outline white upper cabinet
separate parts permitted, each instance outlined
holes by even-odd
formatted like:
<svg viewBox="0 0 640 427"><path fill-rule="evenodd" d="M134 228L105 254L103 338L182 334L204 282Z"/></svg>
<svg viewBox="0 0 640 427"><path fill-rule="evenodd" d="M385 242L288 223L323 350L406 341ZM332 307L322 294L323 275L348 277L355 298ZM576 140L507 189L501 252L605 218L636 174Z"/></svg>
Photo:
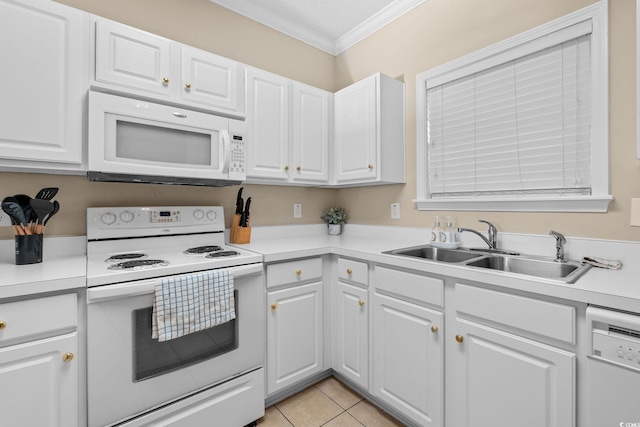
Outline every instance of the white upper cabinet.
<svg viewBox="0 0 640 427"><path fill-rule="evenodd" d="M241 94L243 93L242 67L238 62L187 46L181 46L182 68L182 82L181 93L184 100L208 106L213 106L227 109L231 111L244 111Z"/></svg>
<svg viewBox="0 0 640 427"><path fill-rule="evenodd" d="M244 96L243 66L238 62L201 50L134 28L102 18L92 17L95 24L95 71L92 85L99 88L141 97L162 100L166 102L190 106L236 116L244 114Z"/></svg>
<svg viewBox="0 0 640 427"><path fill-rule="evenodd" d="M156 97L170 98L171 88L180 82L171 69L171 41L155 35L105 19L97 19L95 25L96 36L95 55L95 81L102 82L115 85Z"/></svg>
<svg viewBox="0 0 640 427"><path fill-rule="evenodd" d="M329 145L332 140L331 133L331 122L333 111L333 94L317 88L297 82L292 82L293 107L292 112L292 129L293 137L291 143L291 157L294 168L290 168L290 179L295 182L327 183L329 176Z"/></svg>
<svg viewBox="0 0 640 427"><path fill-rule="evenodd" d="M333 108L333 94L324 90L300 83L259 69L247 68L246 72L247 90L247 118L249 147L247 176L249 181L259 183L284 184L327 184L329 176L329 144L331 140L331 119Z"/></svg>
<svg viewBox="0 0 640 427"><path fill-rule="evenodd" d="M247 179L266 179L287 181L289 173L288 157L289 147L289 82L286 78L254 68L246 68L247 119Z"/></svg>
<svg viewBox="0 0 640 427"><path fill-rule="evenodd" d="M88 84L88 15L78 10L50 1L33 0L27 1L0 0L0 55L3 65L0 69L0 79L4 82L0 107L0 166L15 170L42 171L62 170L68 173L83 172L83 104Z"/></svg>
<svg viewBox="0 0 640 427"><path fill-rule="evenodd" d="M334 177L336 185L344 186L405 183L404 168L405 143L404 84L390 77L378 73L341 90L335 94L335 132L334 155Z"/></svg>

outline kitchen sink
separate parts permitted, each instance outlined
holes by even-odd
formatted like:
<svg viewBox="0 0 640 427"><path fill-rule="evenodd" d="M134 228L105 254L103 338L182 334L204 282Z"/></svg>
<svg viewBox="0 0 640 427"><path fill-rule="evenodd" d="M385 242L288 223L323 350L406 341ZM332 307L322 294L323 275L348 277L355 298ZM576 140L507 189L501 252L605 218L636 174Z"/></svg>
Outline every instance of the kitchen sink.
<svg viewBox="0 0 640 427"><path fill-rule="evenodd" d="M505 256L489 256L469 262L466 265L470 267L478 267L493 270L545 279L560 280L566 283L572 283L589 269L590 265L583 264L574 261L558 262L552 260L523 257Z"/></svg>
<svg viewBox="0 0 640 427"><path fill-rule="evenodd" d="M458 249L450 249L438 248L431 246L419 246L408 248L400 249L384 252L383 253L388 254L405 256L450 263L458 263L467 261L484 256L481 254Z"/></svg>
<svg viewBox="0 0 640 427"><path fill-rule="evenodd" d="M413 247L397 249L382 253L445 263L456 263L462 266L491 270L517 276L548 280L564 283L573 283L587 271L592 266L575 261L557 262L550 258L522 255L515 252L494 249L482 250L475 250L466 248L454 249L437 248L430 245L422 245Z"/></svg>

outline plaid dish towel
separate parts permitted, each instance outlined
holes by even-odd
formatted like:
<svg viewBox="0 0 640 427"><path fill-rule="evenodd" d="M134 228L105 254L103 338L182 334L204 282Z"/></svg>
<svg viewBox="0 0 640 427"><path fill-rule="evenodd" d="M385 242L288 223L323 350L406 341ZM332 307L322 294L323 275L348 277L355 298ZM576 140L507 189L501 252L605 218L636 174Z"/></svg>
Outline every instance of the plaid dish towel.
<svg viewBox="0 0 640 427"><path fill-rule="evenodd" d="M213 327L229 321L235 319L234 281L231 271L227 269L216 270L164 278L155 288L152 317L152 338L162 342Z"/></svg>

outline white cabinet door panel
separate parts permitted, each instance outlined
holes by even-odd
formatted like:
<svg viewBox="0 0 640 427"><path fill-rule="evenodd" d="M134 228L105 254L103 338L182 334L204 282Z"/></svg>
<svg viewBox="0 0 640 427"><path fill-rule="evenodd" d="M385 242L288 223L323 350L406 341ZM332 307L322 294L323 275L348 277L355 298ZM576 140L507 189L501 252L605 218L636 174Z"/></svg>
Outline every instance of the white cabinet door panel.
<svg viewBox="0 0 640 427"><path fill-rule="evenodd" d="M457 346L456 360L458 364L458 389L456 407L461 408L454 414L459 419L451 420L453 424L475 427L516 425L526 427L570 427L575 425L575 354L464 320L458 319L455 333L463 340Z"/></svg>
<svg viewBox="0 0 640 427"><path fill-rule="evenodd" d="M368 388L368 345L369 341L368 336L369 331L368 324L369 320L368 311L369 302L367 290L362 288L344 283L338 282L335 308L337 324L335 330L336 335L334 343L336 355L336 370L349 379L366 389Z"/></svg>
<svg viewBox="0 0 640 427"><path fill-rule="evenodd" d="M0 416L0 424L6 426L72 427L77 425L77 360L63 361L63 354L68 353L76 354L77 339L75 333L3 348L0 348Z"/></svg>
<svg viewBox="0 0 640 427"><path fill-rule="evenodd" d="M247 120L247 177L263 178L288 179L289 160L288 156L289 142L289 119L288 80L282 77L255 69L247 69Z"/></svg>
<svg viewBox="0 0 640 427"><path fill-rule="evenodd" d="M171 41L161 37L107 20L97 20L96 25L96 81L103 82L134 89L155 96L169 98L173 88L181 84L171 72Z"/></svg>
<svg viewBox="0 0 640 427"><path fill-rule="evenodd" d="M444 314L417 305L376 293L374 297L373 370L373 393L390 405L396 408L419 425L428 426L443 426L443 348L442 339Z"/></svg>
<svg viewBox="0 0 640 427"><path fill-rule="evenodd" d="M88 84L86 57L84 47L87 42L88 17L81 11L50 1L0 1L0 55L3 64L0 68L0 80L4 82L0 107L0 158L19 160L65 163L80 165L82 161L83 98Z"/></svg>

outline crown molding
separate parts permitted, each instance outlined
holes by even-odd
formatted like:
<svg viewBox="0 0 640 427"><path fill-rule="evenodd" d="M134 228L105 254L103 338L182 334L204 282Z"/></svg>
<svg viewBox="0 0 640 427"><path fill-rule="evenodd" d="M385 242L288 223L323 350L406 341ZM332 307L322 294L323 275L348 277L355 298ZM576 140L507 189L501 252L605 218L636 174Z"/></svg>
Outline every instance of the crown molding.
<svg viewBox="0 0 640 427"><path fill-rule="evenodd" d="M295 23L283 20L276 10L263 7L257 3L246 0L209 0L232 11L326 52L335 56L340 54L350 47L427 0L397 0L335 41L330 37Z"/></svg>

